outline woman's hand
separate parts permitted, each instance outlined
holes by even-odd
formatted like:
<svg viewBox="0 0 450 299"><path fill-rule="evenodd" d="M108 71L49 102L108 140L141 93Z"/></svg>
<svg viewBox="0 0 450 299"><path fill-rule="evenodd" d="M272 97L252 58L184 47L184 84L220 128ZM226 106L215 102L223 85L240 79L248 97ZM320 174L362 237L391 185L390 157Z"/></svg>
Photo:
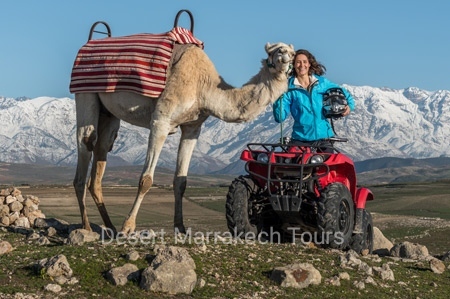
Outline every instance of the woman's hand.
<svg viewBox="0 0 450 299"><path fill-rule="evenodd" d="M349 106L347 105L346 104L345 110L342 114L342 116L346 116L350 114L350 110L351 111Z"/></svg>

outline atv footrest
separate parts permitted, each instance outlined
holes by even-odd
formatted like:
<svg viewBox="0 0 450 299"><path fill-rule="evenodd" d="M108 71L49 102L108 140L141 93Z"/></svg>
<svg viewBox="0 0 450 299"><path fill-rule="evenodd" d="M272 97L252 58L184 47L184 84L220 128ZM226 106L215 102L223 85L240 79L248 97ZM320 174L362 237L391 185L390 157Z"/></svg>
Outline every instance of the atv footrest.
<svg viewBox="0 0 450 299"><path fill-rule="evenodd" d="M301 198L297 197L298 196L286 195L271 195L270 200L271 204L274 211L293 212L299 212L301 207Z"/></svg>

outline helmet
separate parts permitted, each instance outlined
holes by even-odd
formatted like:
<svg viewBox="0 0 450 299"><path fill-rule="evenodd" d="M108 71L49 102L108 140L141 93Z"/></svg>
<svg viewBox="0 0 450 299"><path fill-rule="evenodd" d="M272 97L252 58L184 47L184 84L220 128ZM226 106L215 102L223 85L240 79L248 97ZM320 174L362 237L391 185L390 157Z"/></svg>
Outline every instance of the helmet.
<svg viewBox="0 0 450 299"><path fill-rule="evenodd" d="M326 118L338 118L342 117L342 113L345 111L348 104L346 97L341 88L329 88L323 95L323 113Z"/></svg>

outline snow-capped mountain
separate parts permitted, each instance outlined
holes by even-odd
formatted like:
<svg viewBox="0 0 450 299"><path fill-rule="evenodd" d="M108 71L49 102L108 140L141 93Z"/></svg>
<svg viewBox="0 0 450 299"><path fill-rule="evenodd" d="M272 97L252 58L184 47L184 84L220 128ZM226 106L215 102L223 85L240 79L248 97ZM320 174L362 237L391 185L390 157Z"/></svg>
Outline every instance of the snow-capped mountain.
<svg viewBox="0 0 450 299"><path fill-rule="evenodd" d="M338 136L350 138L348 142L339 144L338 148L349 155L356 161L382 157L423 158L450 156L450 91L441 90L433 92L412 88L397 90L392 89L344 85L355 97L356 109L348 118L334 121L335 130ZM0 161L14 163L27 163L65 165L76 165L75 119L76 120L74 99L42 97L32 99L20 98L16 99L0 97ZM280 137L281 126L273 121L272 107L268 106L264 112L251 122L238 124L224 122L212 117L205 122L191 163L191 172L202 174L217 171L239 160L240 153L249 142L277 142ZM122 126L109 158L109 164L114 165L144 164L149 130L122 122ZM175 164L179 137L179 133L168 136L158 166L173 169ZM282 130L285 137L290 135L292 119L283 124Z"/></svg>

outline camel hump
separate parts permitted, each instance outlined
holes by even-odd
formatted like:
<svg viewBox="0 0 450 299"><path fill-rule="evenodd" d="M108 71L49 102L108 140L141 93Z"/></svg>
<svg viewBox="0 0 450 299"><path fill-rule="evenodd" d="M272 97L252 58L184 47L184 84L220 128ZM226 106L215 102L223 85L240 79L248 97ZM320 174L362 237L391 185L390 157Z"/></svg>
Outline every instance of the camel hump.
<svg viewBox="0 0 450 299"><path fill-rule="evenodd" d="M181 9L176 15L174 22L174 28L177 27L178 27L178 22L180 15L184 12L185 12L189 15L191 27L190 26L190 31L192 34L193 36L194 32L194 21L192 13L189 10L185 9Z"/></svg>
<svg viewBox="0 0 450 299"><path fill-rule="evenodd" d="M88 39L88 41L91 40L94 33L98 33L108 35L108 37L111 37L111 31L110 27L106 22L102 21L96 21L91 27ZM106 31L99 31L95 29L97 26L98 25L102 25L105 27Z"/></svg>

